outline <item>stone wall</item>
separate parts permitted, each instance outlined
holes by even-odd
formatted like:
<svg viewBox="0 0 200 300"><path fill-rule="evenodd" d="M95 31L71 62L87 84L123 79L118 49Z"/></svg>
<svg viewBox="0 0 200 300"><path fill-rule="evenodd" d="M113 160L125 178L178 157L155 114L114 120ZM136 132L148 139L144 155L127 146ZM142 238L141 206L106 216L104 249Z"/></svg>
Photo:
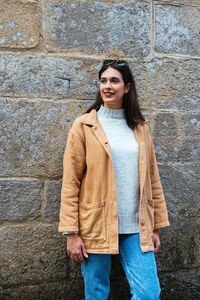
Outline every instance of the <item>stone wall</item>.
<svg viewBox="0 0 200 300"><path fill-rule="evenodd" d="M95 97L98 82L96 77L102 61L106 57L125 59L129 62L135 77L141 105L150 125L169 212L171 227L161 230L162 248L156 257L162 289L161 299L193 299L199 299L199 284L200 264L198 211L199 205L199 173L198 160L200 153L199 137L200 129L199 115L200 85L200 0L165 0L161 1L141 0L104 0L100 1L88 0L75 1L67 0L0 0L0 99L1 145L0 188L1 192L0 209L0 299L83 299L83 284L80 273L79 265L68 259L65 253L65 241L57 231L62 171L62 158L68 132L73 120L85 111ZM111 288L110 299L130 299L128 285L117 258L114 255L111 273Z"/></svg>

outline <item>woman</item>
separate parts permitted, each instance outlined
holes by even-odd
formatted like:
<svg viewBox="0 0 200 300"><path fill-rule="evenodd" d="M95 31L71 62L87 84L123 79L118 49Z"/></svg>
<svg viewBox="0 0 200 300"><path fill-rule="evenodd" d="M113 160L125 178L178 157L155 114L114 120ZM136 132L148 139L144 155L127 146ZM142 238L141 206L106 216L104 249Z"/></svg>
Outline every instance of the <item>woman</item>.
<svg viewBox="0 0 200 300"><path fill-rule="evenodd" d="M159 300L160 289L154 255L160 247L160 242L158 229L169 225L167 210L159 176L154 150L147 123L142 114L139 107L134 79L127 61L105 60L99 73L100 87L95 103L88 109L87 113L79 117L75 120L69 133L64 158L64 164L59 231L67 234L67 252L70 257L80 263L85 286L85 296L87 300L97 299L102 300L107 299L109 292L109 276L112 254L119 254L119 258L129 282L132 299L149 300Z"/></svg>

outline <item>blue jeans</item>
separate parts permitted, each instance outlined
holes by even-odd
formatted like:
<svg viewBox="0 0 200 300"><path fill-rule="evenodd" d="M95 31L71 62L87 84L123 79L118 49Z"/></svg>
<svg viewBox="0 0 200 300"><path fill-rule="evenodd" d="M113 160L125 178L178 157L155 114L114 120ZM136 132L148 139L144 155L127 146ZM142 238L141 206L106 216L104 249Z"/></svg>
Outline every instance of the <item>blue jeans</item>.
<svg viewBox="0 0 200 300"><path fill-rule="evenodd" d="M119 258L128 280L130 287L130 291L132 296L131 300L159 300L160 288L157 272L154 254L153 251L144 253L141 251L139 237L139 233L134 234L119 234ZM86 263L81 263L81 270L84 281L85 289L85 300L105 300L108 298L110 287L110 282L109 278L111 265L111 254L88 254L89 257L85 259Z"/></svg>

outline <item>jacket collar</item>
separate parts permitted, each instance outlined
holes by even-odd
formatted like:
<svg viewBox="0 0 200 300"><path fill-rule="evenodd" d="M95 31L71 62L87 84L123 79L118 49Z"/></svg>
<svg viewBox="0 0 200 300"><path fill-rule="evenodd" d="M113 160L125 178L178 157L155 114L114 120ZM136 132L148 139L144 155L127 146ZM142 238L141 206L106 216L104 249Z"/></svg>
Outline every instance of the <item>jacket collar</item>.
<svg viewBox="0 0 200 300"><path fill-rule="evenodd" d="M89 112L91 113L87 113L83 115L83 120L82 118L81 123L83 123L87 125L95 125L97 121L97 116L96 111L97 110L93 109Z"/></svg>

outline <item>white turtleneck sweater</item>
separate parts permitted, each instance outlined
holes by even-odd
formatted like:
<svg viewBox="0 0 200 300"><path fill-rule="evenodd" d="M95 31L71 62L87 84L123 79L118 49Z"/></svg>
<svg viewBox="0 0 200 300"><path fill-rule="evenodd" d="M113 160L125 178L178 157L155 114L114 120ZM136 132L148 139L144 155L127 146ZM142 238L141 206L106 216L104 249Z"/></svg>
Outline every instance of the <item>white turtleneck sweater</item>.
<svg viewBox="0 0 200 300"><path fill-rule="evenodd" d="M107 137L111 150L116 184L119 227L119 234L135 233L139 232L139 200L140 196L139 183L138 150L138 145L135 136L134 131L128 127L125 117L124 109L111 109L107 108L102 105L97 113L97 117Z"/></svg>

